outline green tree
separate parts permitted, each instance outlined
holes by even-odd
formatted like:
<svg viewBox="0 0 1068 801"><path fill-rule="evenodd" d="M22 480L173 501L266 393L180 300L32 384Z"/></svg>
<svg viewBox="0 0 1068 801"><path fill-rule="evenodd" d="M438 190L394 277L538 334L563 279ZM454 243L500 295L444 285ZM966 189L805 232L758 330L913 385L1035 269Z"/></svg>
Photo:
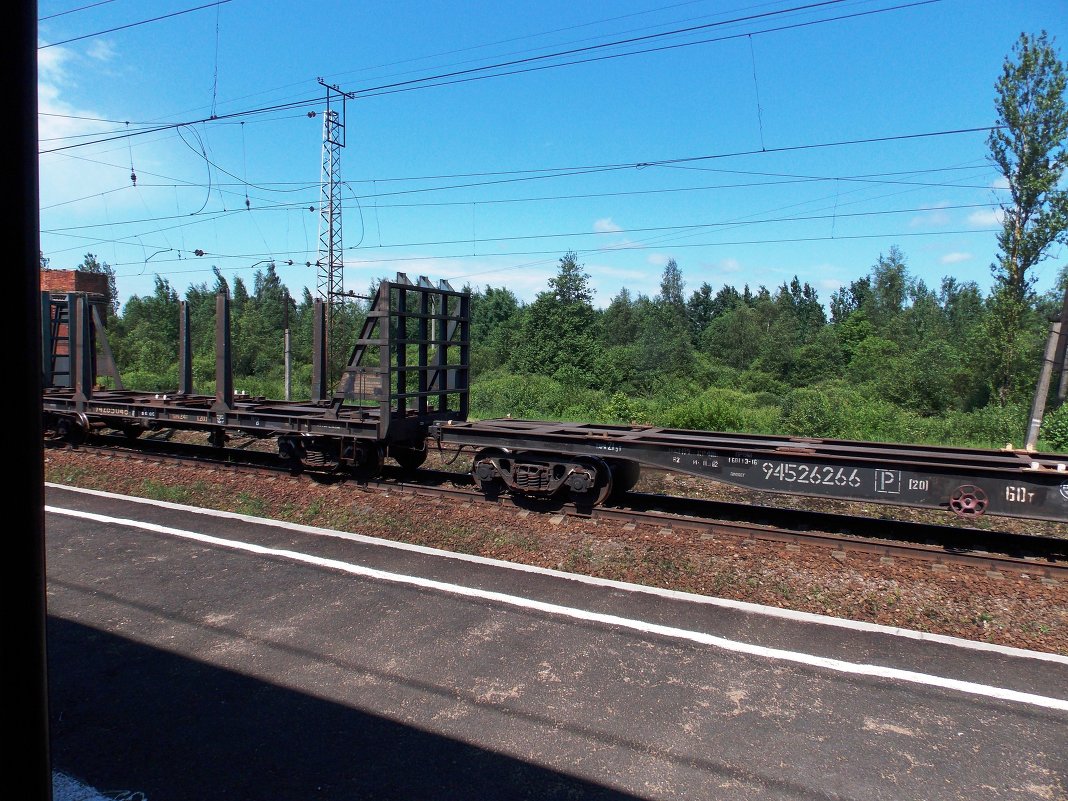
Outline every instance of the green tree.
<svg viewBox="0 0 1068 801"><path fill-rule="evenodd" d="M1034 37L1022 32L1011 54L1005 61L1002 74L996 85L997 127L991 131L988 141L992 160L1006 179L1011 200L1001 205L1004 218L998 241L1000 252L993 271L998 286L1017 302L1024 302L1036 281L1029 271L1046 256L1051 243L1068 241L1068 192L1059 185L1068 165L1065 142L1068 131L1068 105L1065 98L1066 81L1065 66L1060 61L1045 30Z"/></svg>
<svg viewBox="0 0 1068 801"><path fill-rule="evenodd" d="M749 368L760 353L765 334L759 313L747 304L741 304L730 311L716 317L705 330L701 340L702 349L711 357L726 365L739 369Z"/></svg>
<svg viewBox="0 0 1068 801"><path fill-rule="evenodd" d="M1060 185L1068 164L1065 140L1068 129L1068 106L1065 99L1066 72L1044 31L1033 37L1023 32L1004 64L1002 74L995 86L997 123L988 140L992 160L1005 177L1011 200L1002 204L1003 222L998 237L998 262L992 266L996 284L986 328L994 349L990 383L1000 403L1007 404L1027 360L1028 345L1024 332L1032 306L1034 278L1030 270L1047 255L1053 242L1068 242L1068 193Z"/></svg>
<svg viewBox="0 0 1068 801"><path fill-rule="evenodd" d="M623 346L631 345L636 341L638 334L638 327L633 303L630 292L626 287L622 287L602 315L602 327L603 341L606 347Z"/></svg>
<svg viewBox="0 0 1068 801"><path fill-rule="evenodd" d="M156 275L153 294L142 297L134 295L125 304L122 317L109 337L120 372L125 378L129 372L139 374L130 381L131 386L142 389L173 389L176 382L177 370L178 316L178 296L167 280Z"/></svg>
<svg viewBox="0 0 1068 801"><path fill-rule="evenodd" d="M495 369L507 362L512 352L520 319L521 304L513 292L505 287L497 288L487 285L484 291L474 291L471 300L471 363L475 374Z"/></svg>
<svg viewBox="0 0 1068 801"><path fill-rule="evenodd" d="M684 375L690 372L693 364L693 351L686 305L683 294L684 284L681 272L675 260L671 259L665 267L662 276L660 293L654 301L654 307L651 314L645 317L639 342L641 355L640 367L645 376L652 377L662 374Z"/></svg>
<svg viewBox="0 0 1068 801"><path fill-rule="evenodd" d="M671 258L666 265L662 274L659 299L662 304L685 310L683 292L685 284L680 270L675 259Z"/></svg>
<svg viewBox="0 0 1068 801"><path fill-rule="evenodd" d="M687 314L690 326L691 337L694 342L699 341L702 334L714 316L713 291L710 284L704 282L699 289L694 291L687 302Z"/></svg>
<svg viewBox="0 0 1068 801"><path fill-rule="evenodd" d="M871 271L872 293L872 301L871 317L874 324L888 334L899 320L914 287L914 280L909 274L902 251L894 244L885 256L881 254Z"/></svg>
<svg viewBox="0 0 1068 801"><path fill-rule="evenodd" d="M115 271L107 262L100 262L94 254L88 253L84 255L83 263L74 268L79 271L106 275L107 279L106 306L108 321L119 313L119 305Z"/></svg>
<svg viewBox="0 0 1068 801"><path fill-rule="evenodd" d="M539 294L533 303L526 309L519 339L513 352L511 366L519 372L552 376L563 367L575 367L583 376L588 376L597 351L598 317L592 306L593 290L589 283L590 277L578 263L576 253L568 252L560 261L558 274L548 281L550 289Z"/></svg>

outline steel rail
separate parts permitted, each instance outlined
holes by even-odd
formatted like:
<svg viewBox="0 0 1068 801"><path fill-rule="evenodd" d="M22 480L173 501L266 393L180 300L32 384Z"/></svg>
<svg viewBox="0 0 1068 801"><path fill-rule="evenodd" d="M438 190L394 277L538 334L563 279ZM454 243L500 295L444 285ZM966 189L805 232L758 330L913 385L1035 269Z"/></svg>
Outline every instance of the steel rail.
<svg viewBox="0 0 1068 801"><path fill-rule="evenodd" d="M416 474L387 466L379 477L359 477L350 473L314 474L294 467L274 454L235 448L211 448L200 445L141 439L116 443L94 443L92 439L121 439L98 435L76 446L48 441L45 446L116 458L184 466L195 464L229 471L253 474L270 472L322 482L352 481L369 490L402 493L431 498L449 498L461 502L661 529L695 531L702 541L728 537L744 545L763 540L794 547L808 545L843 554L849 552L878 556L880 560L913 559L931 563L935 570L955 563L984 569L990 577L1025 574L1053 582L1068 581L1068 539L874 518L844 514L720 502L631 492L612 505L586 509L567 502L502 495L488 497L471 487L470 475L422 468Z"/></svg>

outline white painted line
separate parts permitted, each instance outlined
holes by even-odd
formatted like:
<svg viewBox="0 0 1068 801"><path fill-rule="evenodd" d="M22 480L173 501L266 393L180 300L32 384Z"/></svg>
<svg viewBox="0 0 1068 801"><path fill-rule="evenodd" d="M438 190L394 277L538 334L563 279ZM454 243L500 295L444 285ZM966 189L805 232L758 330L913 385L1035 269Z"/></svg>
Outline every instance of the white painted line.
<svg viewBox="0 0 1068 801"><path fill-rule="evenodd" d="M156 500L46 482L46 486L56 489L190 513L285 529L310 534L333 537L361 543L517 571L545 575L581 583L718 607L785 620L879 634L1028 659L1053 662L1068 665L1068 656L1029 650L944 635L769 606L589 576L473 555L456 553L439 549L313 526Z"/></svg>
<svg viewBox="0 0 1068 801"><path fill-rule="evenodd" d="M851 663L840 660L735 641L709 634L565 606L413 576L403 575L284 549L278 549L145 522L47 506L46 512L89 520L100 523L124 526L256 554L280 558L372 579L497 603L524 609L712 646L723 650L826 669L841 673L891 679L1068 712L1068 700L1042 696L986 685L882 666Z"/></svg>

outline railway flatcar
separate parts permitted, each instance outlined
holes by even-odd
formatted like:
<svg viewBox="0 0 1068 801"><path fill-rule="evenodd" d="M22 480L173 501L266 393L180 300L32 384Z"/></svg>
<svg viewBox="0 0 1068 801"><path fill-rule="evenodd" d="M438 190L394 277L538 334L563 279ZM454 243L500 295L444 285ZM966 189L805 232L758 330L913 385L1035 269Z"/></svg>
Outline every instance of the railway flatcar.
<svg viewBox="0 0 1068 801"><path fill-rule="evenodd" d="M84 293L42 293L45 431L57 439L76 440L99 428L116 429L134 438L147 429L173 428L205 432L210 446L221 447L233 434L275 439L280 456L303 470L379 472L387 455L407 470L419 468L431 446L472 452L472 480L483 493L565 498L590 508L633 489L643 468L683 473L763 492L944 510L969 519L988 514L1068 522L1068 456L1013 450L976 449L697 431L641 426L618 426L511 419L469 421L470 296L442 281L435 285L423 277L412 283L403 273L379 286L357 341L337 383L327 381L324 303L316 302L313 331L312 398L303 403L244 397L233 391L228 298L222 293L216 299L216 394L200 396L193 391L187 307L180 308L179 386L170 394L124 390L106 342L97 301ZM115 389L96 389L97 373L112 375Z"/></svg>
<svg viewBox="0 0 1068 801"><path fill-rule="evenodd" d="M328 380L325 304L317 299L314 312L312 390L310 402L292 402L248 397L234 391L228 296L222 292L216 296L216 376L214 396L197 394L193 388L188 306L180 304L179 347L179 386L169 393L124 390L108 348L97 300L83 293L42 293L43 407L45 435L74 441L99 428L116 429L134 438L147 430L170 428L205 432L210 446L221 447L234 434L275 439L281 457L312 471L354 469L376 472L387 455L408 468L418 467L424 459L427 430L432 423L467 419L470 297L441 281L436 287L423 277L413 284L402 272L394 281L381 281L352 351L336 385ZM117 387L103 391L96 386L98 373L105 364Z"/></svg>

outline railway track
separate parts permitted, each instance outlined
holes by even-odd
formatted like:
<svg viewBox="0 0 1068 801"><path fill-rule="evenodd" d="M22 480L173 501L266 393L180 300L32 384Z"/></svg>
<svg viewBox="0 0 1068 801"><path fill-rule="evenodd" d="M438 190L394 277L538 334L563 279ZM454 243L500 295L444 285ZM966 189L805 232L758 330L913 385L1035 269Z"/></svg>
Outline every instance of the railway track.
<svg viewBox="0 0 1068 801"><path fill-rule="evenodd" d="M128 440L120 436L98 434L73 447L76 451L116 458L253 473L268 472L322 482L351 481L368 490L447 499L463 503L512 508L529 513L578 517L609 522L621 526L648 526L664 529L694 532L703 539L779 543L785 548L816 546L833 552L866 554L886 562L898 559L913 559L937 565L960 564L980 568L992 576L1023 573L1050 581L1068 581L1068 540L1044 535L1032 535L805 510L766 507L646 493L630 492L610 504L586 509L567 502L519 497L505 494L489 498L475 489L469 474L427 469L412 471L387 466L379 476L317 475L299 471L274 454L253 449L254 439L237 447L215 448L163 439ZM73 448L67 443L49 442L51 448Z"/></svg>

